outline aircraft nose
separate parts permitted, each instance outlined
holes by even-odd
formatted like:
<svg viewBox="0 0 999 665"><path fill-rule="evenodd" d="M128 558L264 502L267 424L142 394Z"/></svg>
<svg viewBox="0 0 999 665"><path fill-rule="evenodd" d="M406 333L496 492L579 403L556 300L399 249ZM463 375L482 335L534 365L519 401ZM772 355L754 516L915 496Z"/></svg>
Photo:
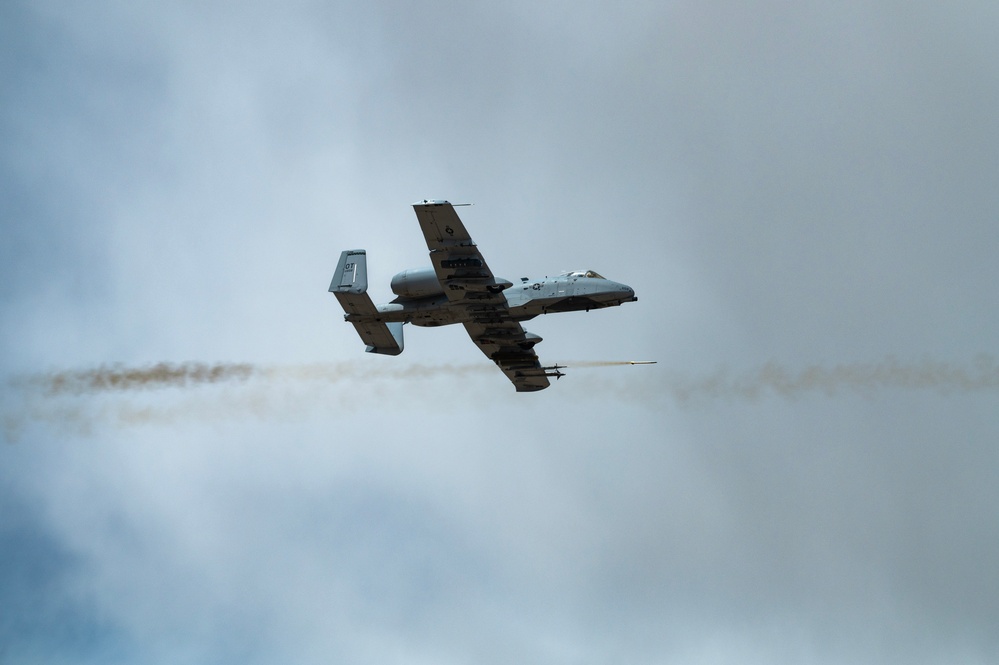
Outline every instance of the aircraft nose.
<svg viewBox="0 0 999 665"><path fill-rule="evenodd" d="M618 294L621 302L630 302L637 301L637 297L635 295L634 289L627 285L618 283Z"/></svg>

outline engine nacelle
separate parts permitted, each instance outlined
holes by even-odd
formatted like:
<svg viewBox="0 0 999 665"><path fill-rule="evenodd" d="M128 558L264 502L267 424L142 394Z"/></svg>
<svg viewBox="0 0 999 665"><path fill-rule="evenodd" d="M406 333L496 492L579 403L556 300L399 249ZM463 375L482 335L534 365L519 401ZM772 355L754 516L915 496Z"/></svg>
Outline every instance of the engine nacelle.
<svg viewBox="0 0 999 665"><path fill-rule="evenodd" d="M405 270L395 275L391 281L391 289L393 293L400 297L408 299L417 299L433 297L441 295L445 292L438 280L434 268L411 269Z"/></svg>

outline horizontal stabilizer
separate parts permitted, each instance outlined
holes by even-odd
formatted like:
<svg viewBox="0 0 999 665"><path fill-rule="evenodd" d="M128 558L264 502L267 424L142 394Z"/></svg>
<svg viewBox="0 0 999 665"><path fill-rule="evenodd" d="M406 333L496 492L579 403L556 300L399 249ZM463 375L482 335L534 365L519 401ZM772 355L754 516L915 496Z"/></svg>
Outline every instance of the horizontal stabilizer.
<svg viewBox="0 0 999 665"><path fill-rule="evenodd" d="M354 326L366 347L367 352L391 355L399 355L403 350L403 322L386 322L379 320L377 309L367 294L366 254L365 250L347 250L342 252L329 291L334 294L344 310L348 319Z"/></svg>

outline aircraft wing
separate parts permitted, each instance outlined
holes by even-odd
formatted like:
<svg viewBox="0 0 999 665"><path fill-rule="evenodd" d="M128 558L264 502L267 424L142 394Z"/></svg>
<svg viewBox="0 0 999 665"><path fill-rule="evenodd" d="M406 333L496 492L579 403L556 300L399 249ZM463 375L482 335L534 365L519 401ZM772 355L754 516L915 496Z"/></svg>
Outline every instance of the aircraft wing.
<svg viewBox="0 0 999 665"><path fill-rule="evenodd" d="M541 366L539 359L527 339L527 333L518 322L510 320L508 312L505 321L501 310L488 316L484 313L464 325L471 338L485 355L494 361L514 385L518 392L528 392L541 390L549 386L548 371Z"/></svg>
<svg viewBox="0 0 999 665"><path fill-rule="evenodd" d="M451 204L445 201L425 201L413 205L430 252L430 257L437 276L449 300L453 303L498 304L507 302L501 291L512 285L508 281L497 281Z"/></svg>
<svg viewBox="0 0 999 665"><path fill-rule="evenodd" d="M428 246L435 272L452 306L464 307L470 320L464 324L469 335L483 353L495 362L520 392L541 390L549 386L548 373L541 365L526 332L520 324L511 318L506 298L501 291L511 286L509 282L496 279L451 204L445 201L424 201L413 205Z"/></svg>

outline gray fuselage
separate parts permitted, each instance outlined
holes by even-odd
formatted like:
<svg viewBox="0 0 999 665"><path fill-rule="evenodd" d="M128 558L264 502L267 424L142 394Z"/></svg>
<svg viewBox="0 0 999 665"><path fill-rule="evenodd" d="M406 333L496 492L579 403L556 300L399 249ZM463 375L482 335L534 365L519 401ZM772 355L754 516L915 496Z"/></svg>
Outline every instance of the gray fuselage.
<svg viewBox="0 0 999 665"><path fill-rule="evenodd" d="M508 303L510 319L517 321L526 321L542 314L604 308L638 300L632 287L606 279L591 271L576 271L554 277L539 279L522 278L520 282L507 287L502 292ZM379 320L387 322L407 322L419 326L431 327L466 322L472 318L467 300L475 299L475 293L467 291L463 305L455 308L441 288L437 293L416 297L401 295L389 303L377 306ZM402 272L398 277L407 275L411 281L427 284L433 273L433 268Z"/></svg>

